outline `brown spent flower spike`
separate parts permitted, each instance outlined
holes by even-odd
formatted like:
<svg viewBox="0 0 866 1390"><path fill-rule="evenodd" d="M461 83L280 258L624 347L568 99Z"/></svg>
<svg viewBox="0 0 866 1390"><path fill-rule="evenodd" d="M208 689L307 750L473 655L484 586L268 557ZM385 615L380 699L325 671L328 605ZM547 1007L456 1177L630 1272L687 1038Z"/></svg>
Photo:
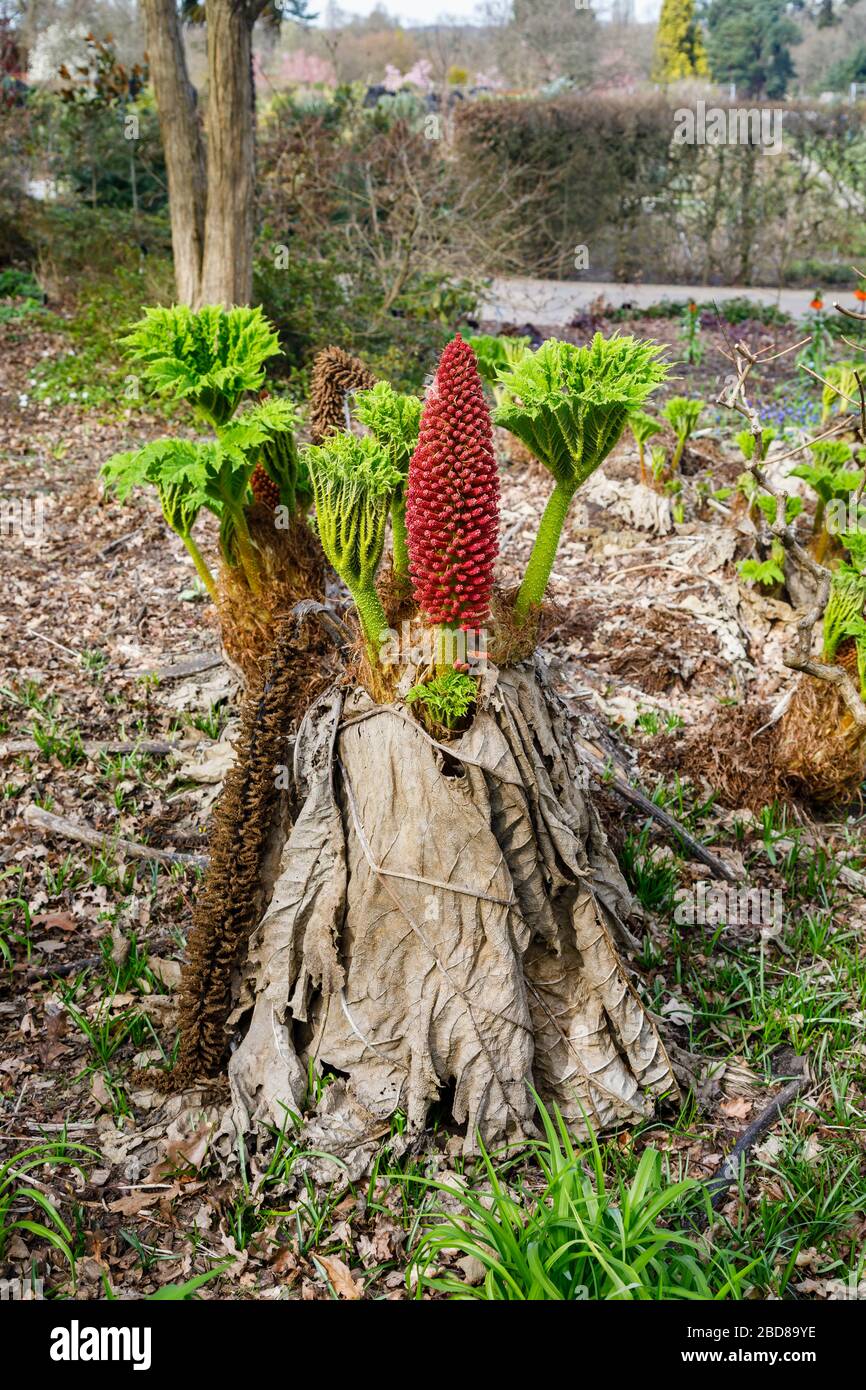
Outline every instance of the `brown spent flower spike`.
<svg viewBox="0 0 866 1390"><path fill-rule="evenodd" d="M311 383L309 420L311 442L317 445L327 436L347 430L346 399L348 392L363 389L371 389L378 380L360 359L335 346L329 346L318 353L314 360Z"/></svg>

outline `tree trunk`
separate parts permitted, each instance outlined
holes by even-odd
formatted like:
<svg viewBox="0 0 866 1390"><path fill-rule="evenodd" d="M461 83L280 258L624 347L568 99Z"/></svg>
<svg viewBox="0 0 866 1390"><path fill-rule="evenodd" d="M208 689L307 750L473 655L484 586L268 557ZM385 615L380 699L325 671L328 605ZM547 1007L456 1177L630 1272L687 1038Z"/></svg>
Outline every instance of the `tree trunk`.
<svg viewBox="0 0 866 1390"><path fill-rule="evenodd" d="M207 187L204 151L197 113L195 91L189 79L177 9L174 0L142 0L145 18L149 64L158 110L168 181L173 254L178 302L196 306L200 301Z"/></svg>
<svg viewBox="0 0 866 1390"><path fill-rule="evenodd" d="M208 68L207 139L207 200L200 302L228 306L249 303L252 297L252 250L254 226L254 194L255 160L253 91L251 77L251 49L254 8L240 0L209 0L207 11Z"/></svg>

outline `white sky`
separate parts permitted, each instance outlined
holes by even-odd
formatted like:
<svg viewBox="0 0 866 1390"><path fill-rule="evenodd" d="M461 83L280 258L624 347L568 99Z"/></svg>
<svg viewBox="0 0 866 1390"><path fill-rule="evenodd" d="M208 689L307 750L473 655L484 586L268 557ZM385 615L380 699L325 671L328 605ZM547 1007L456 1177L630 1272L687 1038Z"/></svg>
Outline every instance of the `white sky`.
<svg viewBox="0 0 866 1390"><path fill-rule="evenodd" d="M388 13L409 24L428 23L444 17L456 18L465 22L479 17L480 5L478 0L382 0ZM376 6L376 0L338 0L339 9L351 15L368 15ZM657 18L662 0L636 0L636 18L644 20ZM321 24L326 12L328 0L320 0L319 5L310 7L319 10ZM604 0L597 0L600 11L604 8ZM545 0L537 0L540 5Z"/></svg>

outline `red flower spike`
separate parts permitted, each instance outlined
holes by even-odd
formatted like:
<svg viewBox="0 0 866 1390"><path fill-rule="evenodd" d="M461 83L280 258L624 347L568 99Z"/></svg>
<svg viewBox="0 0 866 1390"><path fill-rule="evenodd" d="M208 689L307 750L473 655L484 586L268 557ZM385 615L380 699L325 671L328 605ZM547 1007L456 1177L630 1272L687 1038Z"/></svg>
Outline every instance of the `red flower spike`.
<svg viewBox="0 0 866 1390"><path fill-rule="evenodd" d="M278 486L271 478L261 463L257 462L253 470L250 480L250 487L256 501L270 508L276 508L280 500L280 495Z"/></svg>
<svg viewBox="0 0 866 1390"><path fill-rule="evenodd" d="M498 553L499 481L492 440L492 426L473 349L458 334L445 348L422 412L418 445L409 465L406 517L411 578L416 601L430 623L474 629L488 617L494 565Z"/></svg>

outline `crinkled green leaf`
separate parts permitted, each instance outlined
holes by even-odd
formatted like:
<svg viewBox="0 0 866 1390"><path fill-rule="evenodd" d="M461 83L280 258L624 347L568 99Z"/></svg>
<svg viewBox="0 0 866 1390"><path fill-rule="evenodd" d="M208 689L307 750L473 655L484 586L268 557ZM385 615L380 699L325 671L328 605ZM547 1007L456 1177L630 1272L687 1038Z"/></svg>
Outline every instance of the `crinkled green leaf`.
<svg viewBox="0 0 866 1390"><path fill-rule="evenodd" d="M409 461L417 445L423 404L418 397L397 392L388 382L380 381L373 388L357 391L354 396L354 412L359 422L367 428L379 445L386 449L392 466L404 479L408 474Z"/></svg>
<svg viewBox="0 0 866 1390"><path fill-rule="evenodd" d="M146 308L143 317L121 341L128 358L139 366L152 389L175 399L190 399L213 423L224 424L245 392L258 390L264 381L266 360L279 352L279 339L259 308L207 306L196 312L184 305Z"/></svg>
<svg viewBox="0 0 866 1390"><path fill-rule="evenodd" d="M243 451L258 448L277 434L295 431L300 419L297 409L290 401L270 396L264 401L251 406L232 418L218 433L220 443L227 448L237 448Z"/></svg>
<svg viewBox="0 0 866 1390"><path fill-rule="evenodd" d="M386 449L370 436L359 437L344 433L329 436L320 446L307 446L303 454L312 482L319 537L327 558L351 589L371 583L382 556L386 522L391 501L403 480L401 474L391 463Z"/></svg>
<svg viewBox="0 0 866 1390"><path fill-rule="evenodd" d="M701 414L706 407L706 403L702 400L679 397L672 397L667 401L662 413L674 429L680 440L687 440L696 427Z"/></svg>
<svg viewBox="0 0 866 1390"><path fill-rule="evenodd" d="M664 349L657 344L619 336L606 339L596 333L590 345L582 348L550 338L534 352L526 352L515 365L498 377L510 397L494 412L494 421L516 435L563 485L576 487L603 461L617 441L629 415L638 410L656 385L664 379L668 370L660 358Z"/></svg>
<svg viewBox="0 0 866 1390"><path fill-rule="evenodd" d="M658 420L646 413L639 410L628 415L628 426L635 440L639 445L647 443L653 436L661 431L663 427Z"/></svg>

